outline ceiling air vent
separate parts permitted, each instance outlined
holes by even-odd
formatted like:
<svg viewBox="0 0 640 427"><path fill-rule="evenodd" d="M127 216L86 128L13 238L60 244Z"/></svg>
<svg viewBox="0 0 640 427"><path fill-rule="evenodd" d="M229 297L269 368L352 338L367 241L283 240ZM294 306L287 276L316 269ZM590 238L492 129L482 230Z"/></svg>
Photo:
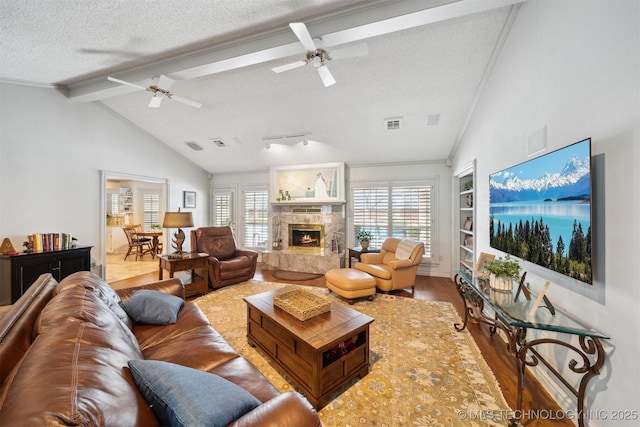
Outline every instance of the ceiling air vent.
<svg viewBox="0 0 640 427"><path fill-rule="evenodd" d="M227 144L220 138L211 138L210 141L214 144L219 147L227 147Z"/></svg>
<svg viewBox="0 0 640 427"><path fill-rule="evenodd" d="M386 119L384 120L384 124L385 130L389 131L392 130L397 130L401 129L402 125L402 118L398 117L399 118L392 118Z"/></svg>
<svg viewBox="0 0 640 427"><path fill-rule="evenodd" d="M437 126L439 123L440 118L440 114L430 114L432 115L428 115L426 123L427 128L428 127L433 126Z"/></svg>
<svg viewBox="0 0 640 427"><path fill-rule="evenodd" d="M188 141L184 143L193 150L196 151L202 151L203 149L204 148L196 143L197 142L192 141Z"/></svg>

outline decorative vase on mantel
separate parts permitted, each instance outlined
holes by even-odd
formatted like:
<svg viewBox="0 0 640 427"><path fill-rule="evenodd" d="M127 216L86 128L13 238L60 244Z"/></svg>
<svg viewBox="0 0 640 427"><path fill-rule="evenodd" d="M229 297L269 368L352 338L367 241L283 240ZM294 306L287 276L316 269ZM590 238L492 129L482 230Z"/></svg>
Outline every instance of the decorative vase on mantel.
<svg viewBox="0 0 640 427"><path fill-rule="evenodd" d="M364 251L368 250L369 246L369 241L360 241L360 245L363 251Z"/></svg>

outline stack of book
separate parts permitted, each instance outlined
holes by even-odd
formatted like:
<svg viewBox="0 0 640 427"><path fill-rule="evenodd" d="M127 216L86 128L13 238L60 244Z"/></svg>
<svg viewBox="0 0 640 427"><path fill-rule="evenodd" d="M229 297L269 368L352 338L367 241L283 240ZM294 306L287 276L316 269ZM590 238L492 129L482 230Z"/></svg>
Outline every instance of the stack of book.
<svg viewBox="0 0 640 427"><path fill-rule="evenodd" d="M72 238L71 234L65 233L36 233L28 235L28 241L33 251L37 252L48 251L53 251L70 249L72 246Z"/></svg>

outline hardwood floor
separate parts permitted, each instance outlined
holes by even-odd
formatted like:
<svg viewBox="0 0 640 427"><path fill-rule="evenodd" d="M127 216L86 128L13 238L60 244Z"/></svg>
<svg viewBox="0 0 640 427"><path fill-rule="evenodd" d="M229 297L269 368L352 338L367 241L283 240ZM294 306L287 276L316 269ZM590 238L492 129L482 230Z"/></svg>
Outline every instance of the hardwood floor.
<svg viewBox="0 0 640 427"><path fill-rule="evenodd" d="M120 253L116 254L111 254L107 254L105 263L106 267L106 279L109 283L121 280L127 278L137 276L151 272L155 272L157 276L158 266L158 262L157 258L152 258L151 255L147 254L136 260L135 254L129 255L125 261L124 254Z"/></svg>
<svg viewBox="0 0 640 427"><path fill-rule="evenodd" d="M481 351L484 358L491 369L500 385L506 400L511 408L516 408L517 384L517 377L515 361L505 350L505 344L498 336L490 334L486 325L469 324L468 329ZM576 425L570 420L559 416L549 417L554 419L546 419L528 420L527 411L537 412L543 414L561 414L561 410L557 404L540 384L529 374L526 380L526 387L523 396L524 420L522 424L528 426L572 426ZM453 282L447 278L418 276L413 295L409 289L393 292L394 295L424 300L445 301L452 303L462 318L464 305L456 290ZM292 283L321 287L325 286L324 277L300 282L291 282L274 278L270 270L262 270L259 266L255 276L257 280ZM114 288L126 287L157 280L157 271L132 278L122 280L111 283Z"/></svg>

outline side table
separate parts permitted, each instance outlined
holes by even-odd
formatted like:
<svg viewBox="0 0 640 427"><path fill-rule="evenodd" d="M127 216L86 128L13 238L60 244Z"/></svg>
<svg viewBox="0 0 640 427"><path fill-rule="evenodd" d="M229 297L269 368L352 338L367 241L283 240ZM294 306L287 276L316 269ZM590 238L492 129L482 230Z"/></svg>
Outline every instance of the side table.
<svg viewBox="0 0 640 427"><path fill-rule="evenodd" d="M208 286L208 254L192 253L188 253L179 258L173 258L168 255L159 255L159 279L163 280L163 271L168 270L170 279L174 277L174 273L178 271L190 271L190 275L189 279L185 285L185 297L189 297L206 293ZM203 269L203 277L200 277L195 274L195 269Z"/></svg>
<svg viewBox="0 0 640 427"><path fill-rule="evenodd" d="M454 324L456 331L465 330L469 317L489 326L489 331L493 336L499 328L507 338L507 352L514 357L518 371L518 384L514 417L510 421L510 426L520 426L523 414L527 412L522 410L527 366L546 366L546 371L556 377L576 397L577 410L575 411L578 427L585 427L585 414L589 414L585 406L585 398L588 383L592 377L600 375L607 356L601 341L610 338L562 310L555 308L551 309L549 305L538 307L534 305L534 299L519 298L520 284L514 281L514 285L511 291L496 291L484 286L479 277L469 276L462 270L456 270L455 283L458 292L465 305L470 304L465 311L463 324ZM542 351L538 349L557 344L567 353L560 358L555 359L556 349ZM553 336L527 337L529 329L554 332ZM494 313L489 317L481 311L485 305ZM581 377L578 388L576 388L577 379ZM468 296L469 289L473 294L472 298Z"/></svg>
<svg viewBox="0 0 640 427"><path fill-rule="evenodd" d="M352 266L352 258L355 258L359 262L361 258L361 254L368 253L379 253L380 249L373 248L369 248L365 250L360 247L355 247L353 248L349 248L348 251L348 267L351 268Z"/></svg>

